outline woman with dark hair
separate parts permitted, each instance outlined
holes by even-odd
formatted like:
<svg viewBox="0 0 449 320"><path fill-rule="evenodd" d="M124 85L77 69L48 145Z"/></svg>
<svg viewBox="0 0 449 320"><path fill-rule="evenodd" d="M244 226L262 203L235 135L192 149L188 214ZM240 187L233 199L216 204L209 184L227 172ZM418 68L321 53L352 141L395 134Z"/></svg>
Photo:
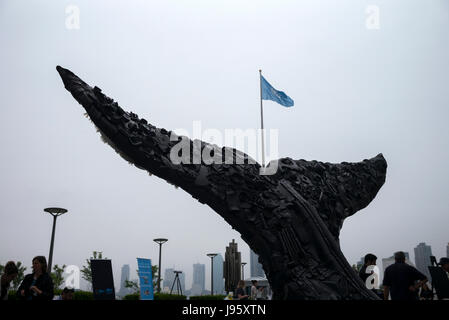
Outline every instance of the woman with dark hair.
<svg viewBox="0 0 449 320"><path fill-rule="evenodd" d="M7 262L4 268L4 272L1 277L1 285L0 283L1 291L1 295L0 300L7 300L8 298L8 290L10 286L11 281L12 281L17 277L18 273L18 269L16 265L13 261L8 261L10 262Z"/></svg>
<svg viewBox="0 0 449 320"><path fill-rule="evenodd" d="M18 296L23 300L52 300L54 295L53 288L53 282L50 276L47 272L47 264L45 256L36 256L32 261L32 265L33 273L26 275L22 283L18 289Z"/></svg>
<svg viewBox="0 0 449 320"><path fill-rule="evenodd" d="M244 290L245 286L245 281L243 280L239 280L238 285L236 289L236 295L237 299L242 300L248 300L249 298L249 296L247 294L246 295Z"/></svg>

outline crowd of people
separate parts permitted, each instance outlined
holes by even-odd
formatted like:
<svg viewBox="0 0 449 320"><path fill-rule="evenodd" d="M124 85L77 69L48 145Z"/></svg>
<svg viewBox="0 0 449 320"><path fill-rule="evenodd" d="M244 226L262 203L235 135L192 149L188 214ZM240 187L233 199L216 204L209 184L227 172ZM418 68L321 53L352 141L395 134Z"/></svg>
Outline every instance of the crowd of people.
<svg viewBox="0 0 449 320"><path fill-rule="evenodd" d="M240 280L235 291L234 299L243 300L267 300L267 296L266 289L264 286L257 286L259 281L255 280L251 280L252 286L251 285L250 295L246 294L245 289L245 282L244 280Z"/></svg>
<svg viewBox="0 0 449 320"><path fill-rule="evenodd" d="M385 270L382 284L383 286L383 291L372 287L374 293L385 300L391 299L392 300L408 300L431 299L433 298L433 291L429 288L427 277L422 273L412 266L406 263L406 258L404 252L400 251L394 254L395 263L389 266ZM358 274L365 284L370 276L375 272L370 267L370 272L366 270L371 266L375 266L377 258L374 254L368 253L364 259L364 264ZM441 258L439 265L446 273L449 279L449 258ZM375 279L371 278L370 280L372 285L374 283Z"/></svg>
<svg viewBox="0 0 449 320"><path fill-rule="evenodd" d="M16 296L21 300L72 300L73 296L74 290L69 288L64 288L60 297L54 297L54 286L53 281L50 275L47 271L47 262L45 256L35 256L32 261L32 273L26 275L18 288ZM8 300L8 294L11 282L18 276L19 269L13 261L8 261L5 266L3 275L1 277L1 300Z"/></svg>

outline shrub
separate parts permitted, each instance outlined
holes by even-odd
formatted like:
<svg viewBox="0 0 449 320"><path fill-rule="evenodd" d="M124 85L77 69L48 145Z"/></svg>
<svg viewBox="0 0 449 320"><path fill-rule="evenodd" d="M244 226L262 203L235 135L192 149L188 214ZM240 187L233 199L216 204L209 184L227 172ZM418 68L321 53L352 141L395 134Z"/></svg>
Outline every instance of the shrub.
<svg viewBox="0 0 449 320"><path fill-rule="evenodd" d="M184 295L180 295L163 293L155 293L154 296L154 300L185 300L188 298Z"/></svg>
<svg viewBox="0 0 449 320"><path fill-rule="evenodd" d="M185 300L188 298L184 295L168 294L164 293L154 293L154 300ZM121 299L124 300L140 300L140 294L136 293L134 294L130 294L126 295Z"/></svg>
<svg viewBox="0 0 449 320"><path fill-rule="evenodd" d="M15 290L10 290L8 293L8 300L18 300L17 293Z"/></svg>
<svg viewBox="0 0 449 320"><path fill-rule="evenodd" d="M203 295L201 296L190 296L189 300L225 300L223 299L227 296L225 295Z"/></svg>
<svg viewBox="0 0 449 320"><path fill-rule="evenodd" d="M75 291L73 296L73 300L93 300L93 293L89 291Z"/></svg>
<svg viewBox="0 0 449 320"><path fill-rule="evenodd" d="M140 294L127 294L129 295L125 295L122 299L123 300L139 300L140 298Z"/></svg>

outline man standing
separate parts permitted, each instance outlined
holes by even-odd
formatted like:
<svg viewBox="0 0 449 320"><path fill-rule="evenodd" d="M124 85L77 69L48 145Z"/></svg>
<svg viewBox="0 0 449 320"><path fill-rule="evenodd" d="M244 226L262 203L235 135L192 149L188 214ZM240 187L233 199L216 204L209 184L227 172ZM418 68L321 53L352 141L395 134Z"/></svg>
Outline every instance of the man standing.
<svg viewBox="0 0 449 320"><path fill-rule="evenodd" d="M442 257L444 258L441 258L439 263L441 267L446 273L449 279L449 258Z"/></svg>
<svg viewBox="0 0 449 320"><path fill-rule="evenodd" d="M384 289L384 299L388 301L389 294L391 294L391 300L418 300L418 289L428 281L425 275L420 272L415 268L405 263L405 256L404 252L401 251L394 253L395 263L386 268L383 281Z"/></svg>

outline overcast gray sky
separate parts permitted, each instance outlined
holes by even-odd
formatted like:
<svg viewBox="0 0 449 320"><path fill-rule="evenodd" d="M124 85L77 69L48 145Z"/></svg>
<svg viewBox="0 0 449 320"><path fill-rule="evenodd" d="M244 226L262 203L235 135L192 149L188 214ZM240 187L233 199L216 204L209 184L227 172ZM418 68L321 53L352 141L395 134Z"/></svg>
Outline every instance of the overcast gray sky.
<svg viewBox="0 0 449 320"><path fill-rule="evenodd" d="M408 251L414 259L413 249L421 240L431 245L436 257L443 256L448 242L449 176L449 138L447 124L449 113L449 45L449 2L444 0L350 1L245 1L241 0L167 1L32 1L0 0L0 139L2 154L0 165L0 261L21 260L30 268L32 256L48 255L52 219L42 209L49 206L64 206L70 213L58 219L53 263L82 265L93 250L103 251L112 261L117 289L122 264L130 264L135 279L136 257L148 257L158 262L158 247L151 239L165 236L170 240L163 246L163 268L175 267L186 272L186 287L191 287L193 263L206 263L206 275L210 273L208 252L223 252L233 237L238 243L244 261L249 262L249 250L238 234L216 213L181 190L128 164L101 140L92 123L83 116L84 111L65 89L55 69L57 64L70 69L91 85L97 85L125 109L137 113L158 127L192 129L192 121L200 120L204 128L257 128L259 124L259 68L273 86L284 91L295 100L294 108L285 108L272 102L265 102L265 127L279 130L279 157L336 162L355 162L383 153L388 163L386 183L370 205L345 221L341 234L341 247L349 262L353 263L369 251L383 259L398 250ZM67 5L76 5L80 11L80 29L67 29ZM379 29L367 29L367 5L379 7Z"/></svg>

